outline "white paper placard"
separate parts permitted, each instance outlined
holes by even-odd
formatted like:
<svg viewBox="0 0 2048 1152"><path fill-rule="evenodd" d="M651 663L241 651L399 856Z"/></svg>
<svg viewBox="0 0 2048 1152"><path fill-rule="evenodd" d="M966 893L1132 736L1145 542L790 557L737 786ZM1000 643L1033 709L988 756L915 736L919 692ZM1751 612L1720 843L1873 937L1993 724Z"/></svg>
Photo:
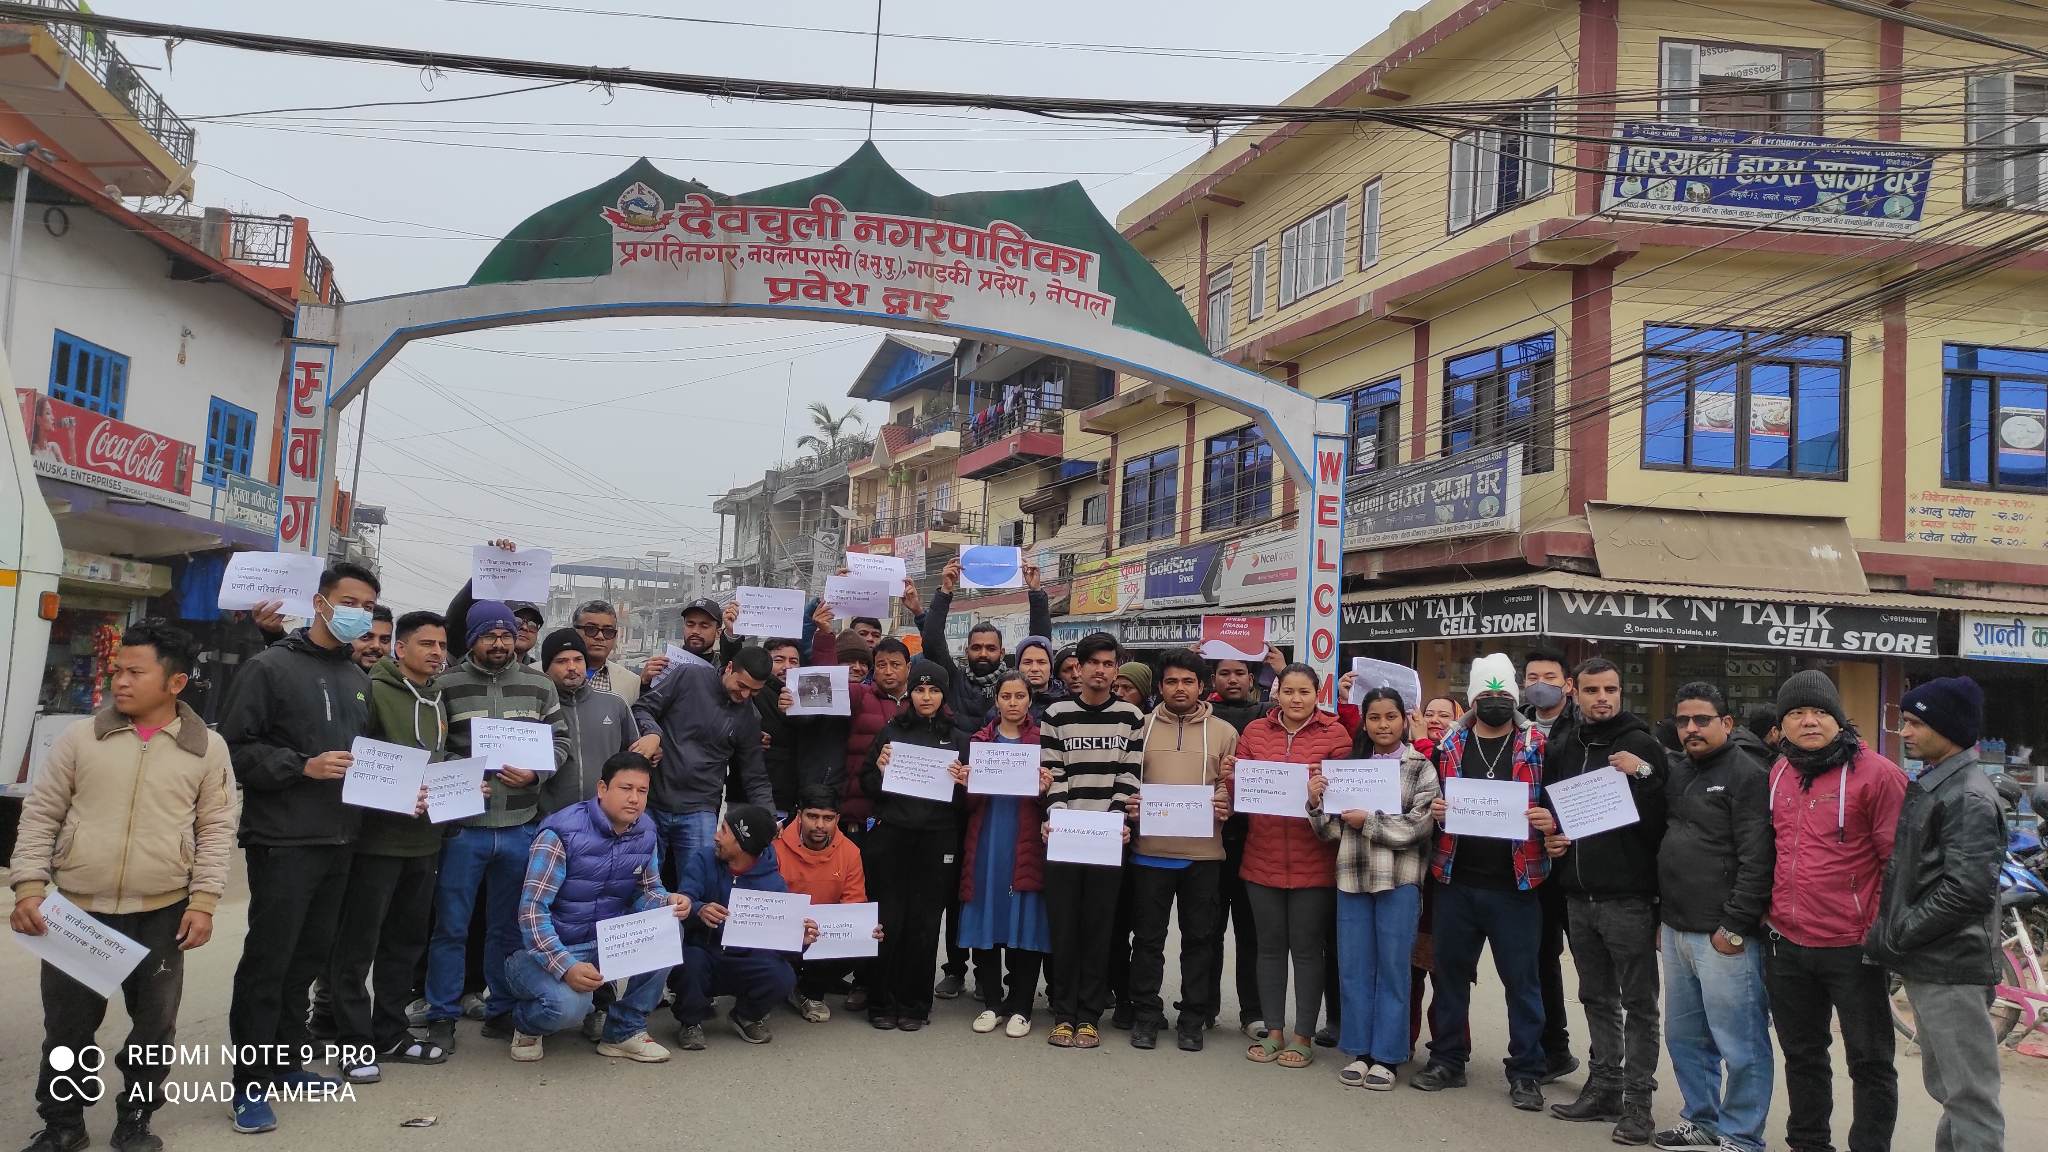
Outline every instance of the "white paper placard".
<svg viewBox="0 0 2048 1152"><path fill-rule="evenodd" d="M1469 835L1522 841L1530 837L1527 811L1530 805L1530 785L1518 780L1494 780L1454 777L1445 781L1443 790L1446 807L1445 831L1454 835Z"/></svg>
<svg viewBox="0 0 2048 1152"><path fill-rule="evenodd" d="M595 925L599 972L607 982L681 965L683 961L683 925L672 906L665 906L599 921Z"/></svg>
<svg viewBox="0 0 2048 1152"><path fill-rule="evenodd" d="M463 759L443 761L427 765L423 778L428 794L428 815L430 822L437 824L483 814L486 809L486 800L481 790L481 783L486 763L486 757L473 756Z"/></svg>
<svg viewBox="0 0 2048 1152"><path fill-rule="evenodd" d="M1040 794L1039 783L1041 748L1034 744L1010 744L987 742L970 743L968 792L972 794L1035 797Z"/></svg>
<svg viewBox="0 0 2048 1152"><path fill-rule="evenodd" d="M792 670L788 687L793 704L786 714L792 716L827 715L850 716L850 690L847 665L805 666Z"/></svg>
<svg viewBox="0 0 2048 1152"><path fill-rule="evenodd" d="M664 653L670 664L670 669L664 669L662 678L666 678L667 672L675 666L690 664L708 668L714 667L708 660L675 644L666 644Z"/></svg>
<svg viewBox="0 0 2048 1152"><path fill-rule="evenodd" d="M888 618L892 587L901 588L900 583L893 586L882 581L850 576L827 576L825 586L824 599L836 616L844 618L874 617L880 619Z"/></svg>
<svg viewBox="0 0 2048 1152"><path fill-rule="evenodd" d="M1608 766L1587 771L1578 776L1546 784L1547 796L1556 814L1563 834L1573 840L1589 837L1612 829L1637 823L1640 818L1627 777L1617 769Z"/></svg>
<svg viewBox="0 0 2048 1152"><path fill-rule="evenodd" d="M908 579L906 561L902 556L849 552L844 555L849 576L865 579L886 581L891 589L900 588Z"/></svg>
<svg viewBox="0 0 2048 1152"><path fill-rule="evenodd" d="M1355 705L1362 704L1366 693L1375 687L1393 687L1401 695L1404 711L1420 711L1421 685L1419 675L1415 670L1399 664L1363 657L1357 657L1352 660L1353 684L1350 702Z"/></svg>
<svg viewBox="0 0 2048 1152"><path fill-rule="evenodd" d="M786 952L803 951L804 921L810 916L811 902L809 896L798 893L778 893L736 888L732 891L722 938L723 946L729 948L743 947Z"/></svg>
<svg viewBox="0 0 2048 1152"><path fill-rule="evenodd" d="M1308 770L1307 765L1240 759L1235 763L1234 792L1234 812L1307 819L1307 792Z"/></svg>
<svg viewBox="0 0 2048 1152"><path fill-rule="evenodd" d="M1399 815L1403 814L1400 761L1394 758L1324 760L1322 771L1327 781L1322 807L1326 814L1333 816L1352 811L1376 812Z"/></svg>
<svg viewBox="0 0 2048 1152"><path fill-rule="evenodd" d="M805 960L817 960L876 957L879 951L879 943L873 935L878 925L878 904L874 902L840 904L811 904L808 915L818 926L819 936L804 953Z"/></svg>
<svg viewBox="0 0 2048 1152"><path fill-rule="evenodd" d="M307 554L267 552L235 552L230 556L215 605L222 610L247 610L264 601L281 601L283 615L307 618L314 616L313 602L325 564L324 557Z"/></svg>
<svg viewBox="0 0 2048 1152"><path fill-rule="evenodd" d="M1215 834L1214 789L1210 785L1144 783L1140 790L1140 834L1149 837L1178 837L1207 838Z"/></svg>
<svg viewBox="0 0 2048 1152"><path fill-rule="evenodd" d="M889 744L890 762L882 771L882 791L948 803L953 799L955 784L948 769L957 757L950 748L933 748L894 741Z"/></svg>
<svg viewBox="0 0 2048 1152"><path fill-rule="evenodd" d="M14 938L31 953L109 999L118 993L124 980L147 956L149 950L133 939L110 928L82 910L52 887L48 888L39 909L47 927L43 934L34 936L14 932Z"/></svg>
<svg viewBox="0 0 2048 1152"><path fill-rule="evenodd" d="M741 586L734 593L740 610L733 629L738 635L763 637L794 637L802 635L805 595L803 590Z"/></svg>
<svg viewBox="0 0 2048 1152"><path fill-rule="evenodd" d="M478 717L470 721L471 753L486 758L488 771L514 768L546 774L556 771L552 726L540 722Z"/></svg>
<svg viewBox="0 0 2048 1152"><path fill-rule="evenodd" d="M961 587L968 589L1010 589L1023 587L1022 549L1018 547L990 545L968 545L961 548L959 556L961 568Z"/></svg>
<svg viewBox="0 0 2048 1152"><path fill-rule="evenodd" d="M1047 843L1046 859L1051 862L1114 866L1122 866L1123 830L1127 822L1121 813L1087 811L1058 807L1049 813L1050 831Z"/></svg>
<svg viewBox="0 0 2048 1152"><path fill-rule="evenodd" d="M417 811L419 794L429 755L427 750L375 740L367 737L357 737L350 746L353 760L344 777L341 801L354 806L411 815Z"/></svg>
<svg viewBox="0 0 2048 1152"><path fill-rule="evenodd" d="M472 546L471 592L475 600L522 601L543 605L549 600L549 585L552 562L552 550L536 548L507 551L491 545Z"/></svg>

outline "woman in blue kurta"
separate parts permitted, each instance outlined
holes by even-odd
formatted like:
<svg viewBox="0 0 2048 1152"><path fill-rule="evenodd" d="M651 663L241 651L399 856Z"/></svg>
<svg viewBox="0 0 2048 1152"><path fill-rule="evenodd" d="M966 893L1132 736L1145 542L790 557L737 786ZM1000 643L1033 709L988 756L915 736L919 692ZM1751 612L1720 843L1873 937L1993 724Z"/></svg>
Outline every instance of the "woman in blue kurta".
<svg viewBox="0 0 2048 1152"><path fill-rule="evenodd" d="M1043 897L1044 845L1039 831L1044 812L1040 797L978 794L973 790L971 766L967 800L969 813L961 880L958 944L971 950L977 984L987 1005L972 1024L976 1033L990 1033L1006 1021L1005 1034L1016 1039L1028 1035L1040 972L1050 948L1050 930ZM1019 673L1007 671L994 684L995 717L973 737L974 742L1039 746L1038 724L1031 714L1031 688ZM1041 768L1038 786L1042 795L1048 779Z"/></svg>

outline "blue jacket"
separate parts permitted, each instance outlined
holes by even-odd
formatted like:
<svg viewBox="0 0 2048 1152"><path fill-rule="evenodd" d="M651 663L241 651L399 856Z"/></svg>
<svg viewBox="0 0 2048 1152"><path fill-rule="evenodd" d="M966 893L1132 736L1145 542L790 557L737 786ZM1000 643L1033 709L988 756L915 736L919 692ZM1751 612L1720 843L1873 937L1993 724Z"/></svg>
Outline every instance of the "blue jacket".
<svg viewBox="0 0 2048 1152"><path fill-rule="evenodd" d="M553 813L541 826L560 837L567 854L564 873L552 905L552 917L558 939L568 946L594 942L596 922L632 913L641 894L641 872L659 867L656 857L659 839L653 819L644 812L623 836L614 833L609 819L594 798Z"/></svg>
<svg viewBox="0 0 2048 1152"><path fill-rule="evenodd" d="M709 903L729 907L731 894L735 888L762 892L785 893L789 891L780 871L775 846L771 843L745 872L736 875L710 852L698 852L685 864L680 889L690 897L693 909L688 922L688 941L708 949L722 948L722 928L711 928L700 921L699 911Z"/></svg>

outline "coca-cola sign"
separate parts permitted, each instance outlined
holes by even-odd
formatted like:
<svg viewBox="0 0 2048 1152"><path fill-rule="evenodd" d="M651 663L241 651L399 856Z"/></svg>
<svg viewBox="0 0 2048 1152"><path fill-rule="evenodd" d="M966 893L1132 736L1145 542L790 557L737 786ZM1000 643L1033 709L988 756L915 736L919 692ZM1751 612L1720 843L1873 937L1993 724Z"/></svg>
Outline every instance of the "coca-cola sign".
<svg viewBox="0 0 2048 1152"><path fill-rule="evenodd" d="M41 475L142 500L182 508L191 493L196 447L23 388L17 391L35 469Z"/></svg>

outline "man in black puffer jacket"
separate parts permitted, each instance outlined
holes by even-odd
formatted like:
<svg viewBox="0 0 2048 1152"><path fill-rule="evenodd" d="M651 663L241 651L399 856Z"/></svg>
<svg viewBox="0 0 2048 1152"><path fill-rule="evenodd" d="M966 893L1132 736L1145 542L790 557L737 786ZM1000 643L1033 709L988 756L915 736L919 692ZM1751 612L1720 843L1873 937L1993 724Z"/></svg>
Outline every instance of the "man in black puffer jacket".
<svg viewBox="0 0 2048 1152"><path fill-rule="evenodd" d="M1572 725L1553 728L1559 737L1545 745L1545 805L1557 809L1554 787L1611 766L1622 773L1639 819L1576 841L1561 832L1546 839L1554 862L1551 877L1566 892L1568 932L1590 1035L1592 1071L1577 1100L1550 1108L1562 1120L1617 1123L1612 1138L1622 1144L1645 1144L1653 1134L1651 1098L1659 1055L1657 857L1665 826L1665 752L1646 722L1622 709L1622 674L1611 661L1596 657L1583 662L1574 673L1576 716Z"/></svg>

